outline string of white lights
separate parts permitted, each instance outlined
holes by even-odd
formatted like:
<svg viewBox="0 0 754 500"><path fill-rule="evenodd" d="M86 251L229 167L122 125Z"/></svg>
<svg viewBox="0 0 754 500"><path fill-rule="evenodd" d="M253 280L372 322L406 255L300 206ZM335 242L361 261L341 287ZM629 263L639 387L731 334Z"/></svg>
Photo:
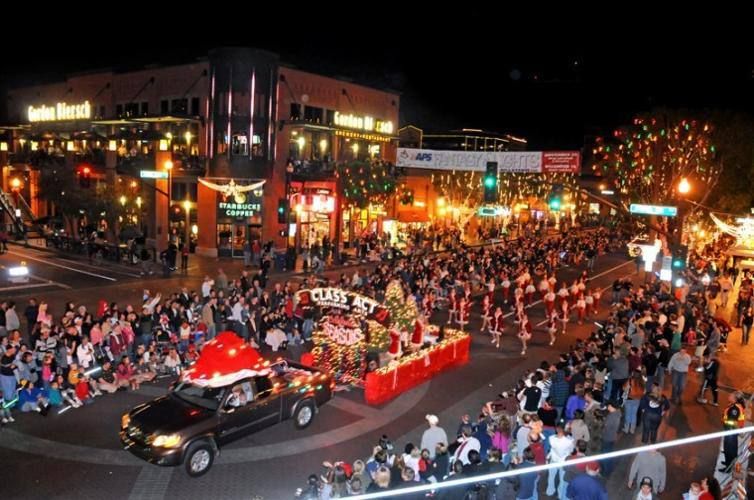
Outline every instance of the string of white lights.
<svg viewBox="0 0 754 500"><path fill-rule="evenodd" d="M392 497L414 493L426 492L514 477L518 475L540 472L563 467L564 462L533 466L522 469L512 469L501 472L449 480L438 483L424 484L404 488L394 489L354 496L349 498L364 500ZM693 436L654 444L645 445L594 455L568 460L568 466L617 458L652 450L657 450L690 444L708 440L719 439L729 436L742 434L754 431L754 425L742 428L722 431Z"/></svg>

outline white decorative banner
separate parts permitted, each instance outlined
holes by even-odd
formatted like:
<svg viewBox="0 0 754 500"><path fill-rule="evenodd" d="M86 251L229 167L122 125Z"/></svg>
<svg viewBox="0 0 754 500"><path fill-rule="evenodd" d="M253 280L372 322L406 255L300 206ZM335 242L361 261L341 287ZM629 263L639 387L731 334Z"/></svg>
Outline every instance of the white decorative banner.
<svg viewBox="0 0 754 500"><path fill-rule="evenodd" d="M488 162L497 162L499 172L506 173L526 173L559 172L578 173L580 169L580 153L576 151L564 151L552 152L530 151L515 152L511 151L499 152L437 150L407 148L398 148L397 165L402 167L421 168L437 170L485 171Z"/></svg>

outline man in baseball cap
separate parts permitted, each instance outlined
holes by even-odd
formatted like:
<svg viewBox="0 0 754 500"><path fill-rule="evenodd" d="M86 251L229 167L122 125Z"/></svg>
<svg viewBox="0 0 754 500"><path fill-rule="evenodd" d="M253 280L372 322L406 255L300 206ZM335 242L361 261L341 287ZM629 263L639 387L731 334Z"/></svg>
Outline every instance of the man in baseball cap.
<svg viewBox="0 0 754 500"><path fill-rule="evenodd" d="M424 431L421 441L421 449L428 449L431 459L434 459L436 450L438 444L448 445L448 440L446 432L443 428L438 426L439 419L436 415L428 414L425 417L430 427Z"/></svg>
<svg viewBox="0 0 754 500"><path fill-rule="evenodd" d="M637 500L653 500L655 497L653 491L653 482L651 478L646 476L642 478L640 484L640 488L638 493L636 497Z"/></svg>

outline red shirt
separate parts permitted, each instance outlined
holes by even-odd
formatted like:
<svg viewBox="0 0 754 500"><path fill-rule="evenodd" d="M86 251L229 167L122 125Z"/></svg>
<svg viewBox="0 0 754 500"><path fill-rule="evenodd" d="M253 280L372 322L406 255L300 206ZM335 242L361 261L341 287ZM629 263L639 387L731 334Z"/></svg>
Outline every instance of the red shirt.
<svg viewBox="0 0 754 500"><path fill-rule="evenodd" d="M81 380L76 384L75 391L78 398L83 401L89 398L89 385L87 381Z"/></svg>
<svg viewBox="0 0 754 500"><path fill-rule="evenodd" d="M133 365L126 365L121 362L118 366L116 375L119 379L124 380L128 380L133 377L134 373Z"/></svg>

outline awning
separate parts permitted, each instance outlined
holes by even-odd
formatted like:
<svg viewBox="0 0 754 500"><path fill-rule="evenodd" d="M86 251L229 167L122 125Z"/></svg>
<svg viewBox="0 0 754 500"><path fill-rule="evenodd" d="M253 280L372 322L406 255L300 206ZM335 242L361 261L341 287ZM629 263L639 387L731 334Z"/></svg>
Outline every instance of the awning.
<svg viewBox="0 0 754 500"><path fill-rule="evenodd" d="M402 223L422 223L429 222L429 218L427 214L423 211L404 211L398 213L398 221Z"/></svg>
<svg viewBox="0 0 754 500"><path fill-rule="evenodd" d="M201 121L201 118L197 116L185 116L163 115L157 116L150 116L136 117L132 119L137 122L152 123L163 123L167 122L180 123L192 121L196 121L197 122Z"/></svg>

